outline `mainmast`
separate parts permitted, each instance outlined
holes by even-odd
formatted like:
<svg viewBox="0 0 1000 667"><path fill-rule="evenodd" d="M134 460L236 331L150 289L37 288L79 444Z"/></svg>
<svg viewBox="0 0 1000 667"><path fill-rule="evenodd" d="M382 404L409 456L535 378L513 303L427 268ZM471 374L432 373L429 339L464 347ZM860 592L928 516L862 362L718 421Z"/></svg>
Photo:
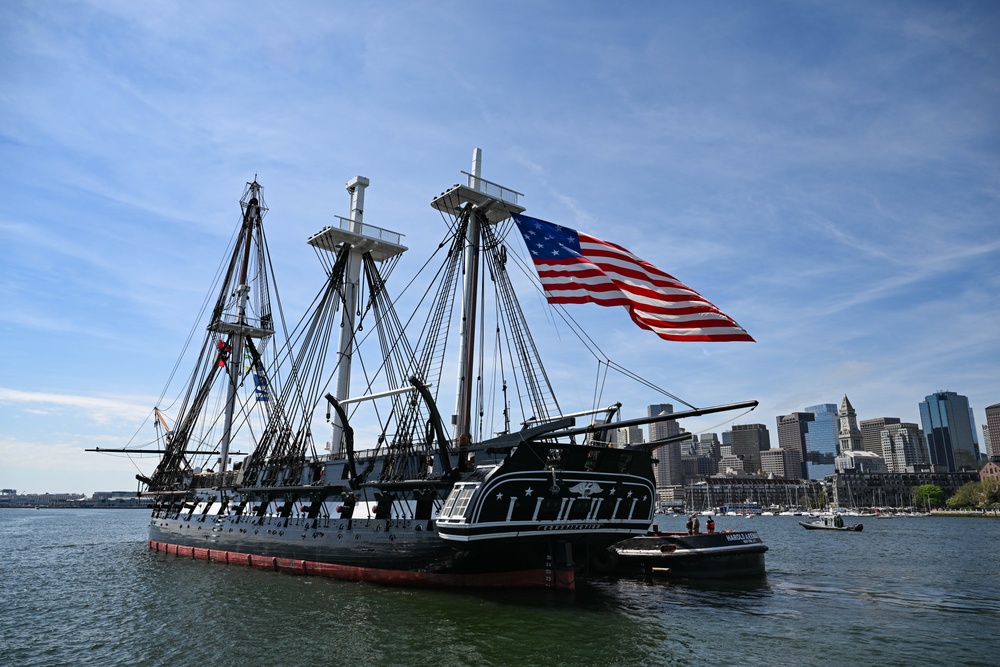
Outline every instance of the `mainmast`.
<svg viewBox="0 0 1000 667"><path fill-rule="evenodd" d="M457 218L467 217L464 251L464 267L462 313L460 325L460 343L456 409L452 420L456 436L461 439L463 435L471 435L472 421L472 400L475 382L473 377L479 267L483 225L496 224L525 209L517 204L520 194L482 178L482 149L476 148L473 153L472 172L463 172L468 178L468 184L455 186L432 201L432 206Z"/></svg>
<svg viewBox="0 0 1000 667"><path fill-rule="evenodd" d="M342 321L338 347L338 372L335 397L339 402L349 398L352 360L355 346L355 330L358 294L364 254L370 253L374 261L381 262L404 252L407 248L400 244L400 234L363 223L364 193L370 182L365 176L355 176L345 185L350 197L349 218L338 217L340 227L328 227L307 240L311 246L336 253L343 243L350 247L343 286ZM334 454L341 454L343 426L338 413L334 422L332 446Z"/></svg>

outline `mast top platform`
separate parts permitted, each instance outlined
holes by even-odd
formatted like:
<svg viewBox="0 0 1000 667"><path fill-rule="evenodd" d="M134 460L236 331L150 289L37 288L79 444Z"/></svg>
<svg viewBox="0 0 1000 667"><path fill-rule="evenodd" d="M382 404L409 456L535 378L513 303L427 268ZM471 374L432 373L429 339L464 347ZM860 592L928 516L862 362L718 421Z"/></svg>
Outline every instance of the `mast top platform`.
<svg viewBox="0 0 1000 667"><path fill-rule="evenodd" d="M308 239L308 243L318 249L326 250L335 253L341 244L346 243L352 247L352 251L358 254L370 253L373 260L381 262L396 256L407 250L401 243L401 234L363 223L364 193L370 182L368 178L358 175L346 183L346 189L350 196L350 218L335 216L339 221L338 227L328 226Z"/></svg>
<svg viewBox="0 0 1000 667"><path fill-rule="evenodd" d="M518 204L519 198L523 194L464 171L463 172L468 178L467 184L458 184L434 198L431 203L433 208L453 216L458 216L466 205L470 204L485 215L489 223L498 223L508 218L514 213L520 213L527 209Z"/></svg>
<svg viewBox="0 0 1000 667"><path fill-rule="evenodd" d="M308 243L316 248L333 252L343 243L348 243L360 253L370 252L374 260L380 262L405 252L408 248L401 244L401 234L346 218L336 216L339 222L338 226L328 226L308 239Z"/></svg>

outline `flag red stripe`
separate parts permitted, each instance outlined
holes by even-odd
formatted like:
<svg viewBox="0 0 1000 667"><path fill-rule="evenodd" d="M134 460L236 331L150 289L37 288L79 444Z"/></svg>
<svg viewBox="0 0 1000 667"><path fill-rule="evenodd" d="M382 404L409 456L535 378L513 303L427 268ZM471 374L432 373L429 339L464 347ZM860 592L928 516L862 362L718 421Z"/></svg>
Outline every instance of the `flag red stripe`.
<svg viewBox="0 0 1000 667"><path fill-rule="evenodd" d="M654 332L663 339L682 341L754 341L734 320L701 295L662 270L634 255L625 248L570 229L535 220L529 219L532 231L522 230L526 237L533 236L529 249L533 250L533 260L548 301L557 304L593 303L604 306L624 306L637 325ZM573 233L578 239L580 251L578 256L574 248ZM538 237L533 230L553 229ZM540 258L544 254L552 254L553 259Z"/></svg>

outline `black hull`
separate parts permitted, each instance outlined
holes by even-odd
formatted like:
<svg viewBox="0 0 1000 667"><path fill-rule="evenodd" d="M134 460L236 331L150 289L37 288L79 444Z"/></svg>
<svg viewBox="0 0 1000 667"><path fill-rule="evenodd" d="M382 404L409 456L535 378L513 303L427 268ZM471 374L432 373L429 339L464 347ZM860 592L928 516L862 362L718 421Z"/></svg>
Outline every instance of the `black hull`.
<svg viewBox="0 0 1000 667"><path fill-rule="evenodd" d="M607 568L609 574L658 578L676 578L721 579L759 577L765 575L765 554L768 548L754 531L694 535L682 534L652 535L632 538L616 544L611 550Z"/></svg>
<svg viewBox="0 0 1000 667"><path fill-rule="evenodd" d="M466 574L523 570L544 567L550 563L568 566L573 564L574 542L540 533L527 537L498 538L485 543L459 543L443 539L433 527L411 521L270 519L261 523L224 521L212 523L193 521L153 519L149 531L149 541L157 543L285 559L292 559L350 567L449 574ZM602 548L618 539L614 534L595 544L594 548ZM587 544L576 550L583 554Z"/></svg>
<svg viewBox="0 0 1000 667"><path fill-rule="evenodd" d="M398 524L384 530L386 522L358 521L349 529L339 530L339 523L330 528L306 526L298 520L265 523L240 534L236 528L231 535L226 521L213 527L181 526L155 519L150 528L149 548L164 554L236 565L251 566L293 574L323 576L340 579L391 585L447 587L540 587L572 590L575 586L575 568L569 559L572 552L563 545L551 542L493 544L490 549L458 549L432 532L418 531L408 534L415 526Z"/></svg>
<svg viewBox="0 0 1000 667"><path fill-rule="evenodd" d="M340 485L315 485L222 489L203 486L173 498L163 493L154 507L149 533L150 547L169 553L195 551L206 559L247 564L246 556L307 563L327 576L404 584L561 586L571 588L574 572L586 569L593 555L626 538L645 533L652 520L655 492L649 455L608 448L523 441L494 465L477 467L454 482L423 480L373 483L354 489ZM337 463L329 463L323 479L339 479ZM562 462L562 468L537 469L552 459Z"/></svg>

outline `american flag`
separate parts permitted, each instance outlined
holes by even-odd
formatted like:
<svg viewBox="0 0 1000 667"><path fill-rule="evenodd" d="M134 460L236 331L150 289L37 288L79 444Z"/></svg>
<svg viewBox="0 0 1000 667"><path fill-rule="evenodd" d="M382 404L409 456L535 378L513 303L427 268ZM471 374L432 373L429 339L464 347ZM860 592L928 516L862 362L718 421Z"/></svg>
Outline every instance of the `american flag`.
<svg viewBox="0 0 1000 667"><path fill-rule="evenodd" d="M553 304L594 303L605 306L624 306L638 326L652 331L662 338L675 341L754 341L752 337L732 319L699 294L670 275L621 247L572 229L516 213L514 218L529 250L548 301Z"/></svg>

